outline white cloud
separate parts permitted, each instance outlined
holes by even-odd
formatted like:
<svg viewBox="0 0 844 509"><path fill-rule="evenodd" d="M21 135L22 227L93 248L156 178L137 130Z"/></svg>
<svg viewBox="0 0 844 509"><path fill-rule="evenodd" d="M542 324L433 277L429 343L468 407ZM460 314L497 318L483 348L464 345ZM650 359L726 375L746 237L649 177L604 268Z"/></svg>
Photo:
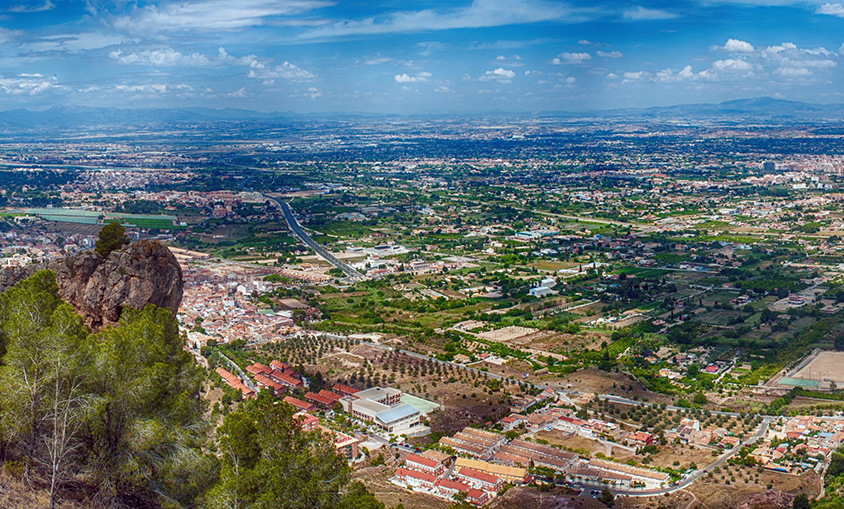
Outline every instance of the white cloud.
<svg viewBox="0 0 844 509"><path fill-rule="evenodd" d="M0 43L7 42L11 40L23 32L7 29L0 26Z"/></svg>
<svg viewBox="0 0 844 509"><path fill-rule="evenodd" d="M424 82L429 80L432 76L432 74L428 72L420 72L413 76L409 75L406 73L399 74L394 76L394 81L398 83L407 83Z"/></svg>
<svg viewBox="0 0 844 509"><path fill-rule="evenodd" d="M304 95L306 95L312 99L315 99L322 96L322 94L320 90L314 87L309 87L307 91Z"/></svg>
<svg viewBox="0 0 844 509"><path fill-rule="evenodd" d="M802 49L790 42L784 42L782 44L768 47L761 52L763 59L780 67L803 68L813 68L818 69L836 67L837 63L832 59L836 54L822 47L810 49Z"/></svg>
<svg viewBox="0 0 844 509"><path fill-rule="evenodd" d="M482 94L488 94L493 93L493 91L488 89L481 89L477 91L479 92L477 93Z"/></svg>
<svg viewBox="0 0 844 509"><path fill-rule="evenodd" d="M22 50L37 52L60 51L76 52L97 49L120 44L138 42L136 38L130 38L122 35L93 32L82 32L78 33L66 33L49 35L23 42L19 46ZM0 28L0 43L21 32L6 31Z"/></svg>
<svg viewBox="0 0 844 509"><path fill-rule="evenodd" d="M51 0L44 0L33 3L29 2L19 3L7 9L9 12L24 13L40 12L44 11L53 10L55 7Z"/></svg>
<svg viewBox="0 0 844 509"><path fill-rule="evenodd" d="M657 72L654 77L654 81L667 83L680 82L695 80L710 80L715 77L709 71L705 71L695 74L690 65L686 65L683 69L675 73L672 69L665 69Z"/></svg>
<svg viewBox="0 0 844 509"><path fill-rule="evenodd" d="M289 81L308 81L316 78L316 75L297 66L296 65L286 61L281 64L270 68L267 64L254 60L250 64L250 70L247 76L254 79L259 79L263 81L279 78L283 78Z"/></svg>
<svg viewBox="0 0 844 509"><path fill-rule="evenodd" d="M584 39L580 40L578 42L579 45L583 45L590 46L594 44L588 40Z"/></svg>
<svg viewBox="0 0 844 509"><path fill-rule="evenodd" d="M195 30L205 32L218 30L231 30L269 24L273 18L297 15L319 8L332 5L336 2L328 0L287 0L282 2L275 0L208 0L188 1L184 0L160 5L151 4L140 7L135 6L129 14L115 18L112 25L119 30L141 34L175 31Z"/></svg>
<svg viewBox="0 0 844 509"><path fill-rule="evenodd" d="M228 97L239 98L244 98L248 95L247 94L245 87L241 88L226 95L230 96Z"/></svg>
<svg viewBox="0 0 844 509"><path fill-rule="evenodd" d="M723 47L714 46L713 49L721 50L732 53L752 53L756 51L753 45L745 41L729 38Z"/></svg>
<svg viewBox="0 0 844 509"><path fill-rule="evenodd" d="M194 53L187 55L170 48L163 49L142 51L143 52L126 54L119 50L113 51L109 53L109 57L121 64L128 65L141 65L165 67L204 66L211 65L213 62L207 57L198 53Z"/></svg>
<svg viewBox="0 0 844 509"><path fill-rule="evenodd" d="M844 55L844 43L842 43L842 45L839 49L839 53L843 55Z"/></svg>
<svg viewBox="0 0 844 509"><path fill-rule="evenodd" d="M574 53L564 52L557 55L557 57L553 59L552 63L556 65L569 64L578 64L583 62L592 58L590 54L586 52Z"/></svg>
<svg viewBox="0 0 844 509"><path fill-rule="evenodd" d="M503 83L510 83L516 75L514 71L508 69L500 68L496 68L498 69L484 72L486 73L478 78L479 81L497 81Z"/></svg>
<svg viewBox="0 0 844 509"><path fill-rule="evenodd" d="M782 67L778 67L774 72L774 74L789 78L795 78L813 76L813 72L806 68Z"/></svg>
<svg viewBox="0 0 844 509"><path fill-rule="evenodd" d="M391 62L393 61L393 59L388 57L376 57L378 58L374 58L363 61L365 65L378 65Z"/></svg>
<svg viewBox="0 0 844 509"><path fill-rule="evenodd" d="M666 11L655 9L648 9L638 5L636 9L626 10L623 14L624 18L635 21L644 20L659 20L672 19L678 17L677 15Z"/></svg>
<svg viewBox="0 0 844 509"><path fill-rule="evenodd" d="M624 54L618 51L606 52L598 50L597 52L596 52L598 56L605 58L611 58L615 59L622 58Z"/></svg>
<svg viewBox="0 0 844 509"><path fill-rule="evenodd" d="M134 85L120 84L113 87L119 91L132 93L151 94L161 94L178 91L192 91L193 88L185 84L178 84L174 85L168 84L152 84Z"/></svg>
<svg viewBox="0 0 844 509"><path fill-rule="evenodd" d="M439 93L450 93L454 91L449 88L450 87L444 86L439 86L434 88L434 92Z"/></svg>
<svg viewBox="0 0 844 509"><path fill-rule="evenodd" d="M473 0L469 6L439 11L433 9L395 12L380 18L373 17L360 20L346 20L330 23L301 34L299 38L329 38L361 34L416 32L432 30L444 30L466 28L479 28L569 19L583 15L575 13L564 4L546 0Z"/></svg>
<svg viewBox="0 0 844 509"><path fill-rule="evenodd" d="M727 51L741 56L715 60L708 69L695 73L689 64L681 70L665 69L652 74L644 71L624 73L624 83L643 81L666 83L746 80L750 78L769 79L773 77L788 79L809 79L823 71L837 66L837 54L822 47L812 48L801 48L790 42L786 42L761 49L757 49L748 43L737 39L729 39L724 46L715 46L710 49ZM839 51L844 52L844 44Z"/></svg>
<svg viewBox="0 0 844 509"><path fill-rule="evenodd" d="M818 14L822 14L835 16L844 18L844 5L837 3L827 3L818 7L815 12Z"/></svg>
<svg viewBox="0 0 844 509"><path fill-rule="evenodd" d="M42 75L37 73L28 74L24 73L11 78L0 78L0 88L5 94L14 95L37 95L53 89L62 88L55 77L46 78Z"/></svg>
<svg viewBox="0 0 844 509"><path fill-rule="evenodd" d="M712 67L717 71L740 72L753 72L753 65L742 59L725 59L714 61Z"/></svg>
<svg viewBox="0 0 844 509"><path fill-rule="evenodd" d="M618 77L619 76L614 73L608 73L606 76L606 78L611 79L617 79Z"/></svg>

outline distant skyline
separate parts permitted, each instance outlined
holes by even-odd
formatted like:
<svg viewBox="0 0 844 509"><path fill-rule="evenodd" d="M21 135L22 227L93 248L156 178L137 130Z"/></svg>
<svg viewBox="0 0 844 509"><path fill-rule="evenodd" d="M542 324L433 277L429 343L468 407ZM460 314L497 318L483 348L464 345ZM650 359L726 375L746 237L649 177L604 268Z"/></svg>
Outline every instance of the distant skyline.
<svg viewBox="0 0 844 509"><path fill-rule="evenodd" d="M262 111L394 113L404 114L503 111L572 111L714 102L761 96L818 103L844 101L844 3L821 1L753 0L648 1L644 2L523 0L417 1L243 0L8 0L0 4L0 110L19 108L41 109L56 105L132 107L182 107L241 108Z"/></svg>

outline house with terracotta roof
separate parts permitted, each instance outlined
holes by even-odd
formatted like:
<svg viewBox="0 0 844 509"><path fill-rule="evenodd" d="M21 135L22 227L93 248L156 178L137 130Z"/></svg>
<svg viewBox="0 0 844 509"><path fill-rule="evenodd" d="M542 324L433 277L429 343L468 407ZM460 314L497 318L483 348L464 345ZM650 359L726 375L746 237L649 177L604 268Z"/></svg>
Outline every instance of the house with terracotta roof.
<svg viewBox="0 0 844 509"><path fill-rule="evenodd" d="M527 422L530 427L534 429L541 428L549 426L553 426L556 422L557 418L549 414L537 414L533 413L535 414L530 414L527 418Z"/></svg>
<svg viewBox="0 0 844 509"><path fill-rule="evenodd" d="M317 417L307 413L298 413L294 415L294 418L299 425L302 430L306 432L313 431L319 427L319 420Z"/></svg>
<svg viewBox="0 0 844 509"><path fill-rule="evenodd" d="M228 385L238 390L247 398L255 398L257 393L246 385L238 377L221 367L218 367L215 371L224 381Z"/></svg>
<svg viewBox="0 0 844 509"><path fill-rule="evenodd" d="M271 379L261 372L260 374L255 374L254 379L257 385L262 388L265 388L271 391L274 396L278 396L282 393L286 392L287 388L281 384Z"/></svg>
<svg viewBox="0 0 844 509"><path fill-rule="evenodd" d="M513 430L521 425L525 422L525 418L523 415L514 413L508 416L506 416L500 420L502 431L508 431Z"/></svg>
<svg viewBox="0 0 844 509"><path fill-rule="evenodd" d="M247 372L253 375L263 374L264 375L268 375L272 372L271 368L259 363L254 363L254 364L247 366L246 369Z"/></svg>
<svg viewBox="0 0 844 509"><path fill-rule="evenodd" d="M405 460L404 466L410 469L429 473L436 476L441 476L445 471L445 467L442 463L429 458L414 454L410 454Z"/></svg>
<svg viewBox="0 0 844 509"><path fill-rule="evenodd" d="M496 493L503 487L504 481L500 478L488 473L468 468L460 468L456 474L457 478L472 487L481 490Z"/></svg>
<svg viewBox="0 0 844 509"><path fill-rule="evenodd" d="M283 372L274 369L268 377L283 385L292 388L303 388L304 386L303 381L290 375Z"/></svg>
<svg viewBox="0 0 844 509"><path fill-rule="evenodd" d="M336 402L334 399L326 397L320 394L311 392L310 391L305 394L305 399L323 407L329 409L333 407Z"/></svg>
<svg viewBox="0 0 844 509"><path fill-rule="evenodd" d="M340 394L344 396L352 396L361 391L339 383L333 386L333 391Z"/></svg>
<svg viewBox="0 0 844 509"><path fill-rule="evenodd" d="M458 493L466 493L472 488L468 485L458 480L454 480L441 478L436 480L435 484L434 484L437 494L445 498L451 498Z"/></svg>
<svg viewBox="0 0 844 509"><path fill-rule="evenodd" d="M637 431L639 432L628 433L624 438L627 442L633 445L642 447L650 445L653 443L653 435L647 432Z"/></svg>
<svg viewBox="0 0 844 509"><path fill-rule="evenodd" d="M298 411L307 412L312 412L315 410L315 406L313 404L305 402L291 396L286 396L283 401L295 407Z"/></svg>
<svg viewBox="0 0 844 509"><path fill-rule="evenodd" d="M467 491L466 501L470 503L477 506L483 506L492 498L489 492L472 488Z"/></svg>
<svg viewBox="0 0 844 509"><path fill-rule="evenodd" d="M409 487L418 487L432 490L437 479L437 477L431 474L401 467L396 470L395 479L401 483Z"/></svg>

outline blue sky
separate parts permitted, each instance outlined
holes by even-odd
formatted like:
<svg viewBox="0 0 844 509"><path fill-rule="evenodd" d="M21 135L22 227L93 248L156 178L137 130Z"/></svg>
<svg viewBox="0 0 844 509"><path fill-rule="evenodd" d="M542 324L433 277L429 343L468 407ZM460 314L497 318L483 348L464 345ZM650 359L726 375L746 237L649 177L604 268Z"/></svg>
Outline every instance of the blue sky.
<svg viewBox="0 0 844 509"><path fill-rule="evenodd" d="M648 2L524 0L395 0L373 1L319 0L1 0L0 5L0 110L19 108L39 109L57 105L243 108L264 111L390 113L460 113L604 109L721 101L762 96L823 103L844 101L844 4L833 1L747 0L652 1Z"/></svg>

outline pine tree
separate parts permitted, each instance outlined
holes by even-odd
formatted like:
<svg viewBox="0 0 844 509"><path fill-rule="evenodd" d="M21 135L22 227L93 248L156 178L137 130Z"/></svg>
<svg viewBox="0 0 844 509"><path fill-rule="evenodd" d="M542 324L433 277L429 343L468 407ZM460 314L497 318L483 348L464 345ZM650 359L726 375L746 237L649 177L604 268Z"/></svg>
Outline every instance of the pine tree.
<svg viewBox="0 0 844 509"><path fill-rule="evenodd" d="M104 257L106 257L113 251L120 248L124 245L130 244L130 239L126 236L124 227L118 221L112 221L103 227L100 231L94 250Z"/></svg>

